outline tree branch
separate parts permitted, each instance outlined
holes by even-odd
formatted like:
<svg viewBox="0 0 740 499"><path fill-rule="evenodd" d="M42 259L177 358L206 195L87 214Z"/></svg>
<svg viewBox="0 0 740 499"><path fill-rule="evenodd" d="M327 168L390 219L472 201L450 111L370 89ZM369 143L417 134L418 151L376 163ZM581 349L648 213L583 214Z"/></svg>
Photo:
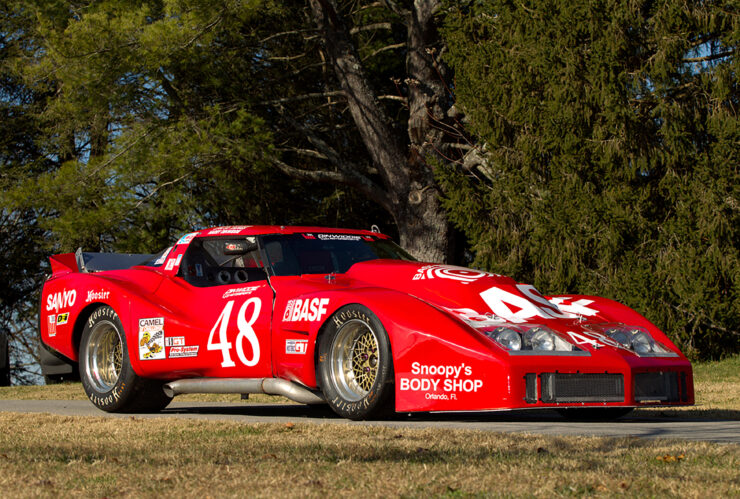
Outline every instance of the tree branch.
<svg viewBox="0 0 740 499"><path fill-rule="evenodd" d="M687 63L707 62L715 60L724 58L735 54L735 50L733 49L722 52L701 57L690 58L686 58L682 59L682 62Z"/></svg>
<svg viewBox="0 0 740 499"><path fill-rule="evenodd" d="M382 22L380 23L376 23L363 26L357 26L350 29L349 34L353 35L363 31L386 30L391 30L391 22Z"/></svg>
<svg viewBox="0 0 740 499"><path fill-rule="evenodd" d="M344 96L344 91L338 90L339 91L334 91L311 93L302 95L283 98L264 102L263 104L273 105L274 104L281 104L290 102L294 102L306 100L323 97Z"/></svg>
<svg viewBox="0 0 740 499"><path fill-rule="evenodd" d="M406 161L405 149L400 146L390 125L390 120L379 103L366 77L361 62L351 41L349 33L339 17L331 0L309 0L314 19L323 36L326 50L338 81L348 101L350 113L367 150L378 169L385 186L393 186L388 196L395 196L405 191L410 182ZM393 199L394 204L403 202L399 199ZM398 210L389 208L390 213L394 213Z"/></svg>
<svg viewBox="0 0 740 499"><path fill-rule="evenodd" d="M364 61L377 55L382 52L390 50L395 50L395 49L404 47L407 43L403 42L402 43L394 44L379 48L363 58L363 62Z"/></svg>
<svg viewBox="0 0 740 499"><path fill-rule="evenodd" d="M275 166L286 174L296 179L318 182L345 185L355 188L370 199L378 203L385 209L390 211L393 205L385 192L368 179L360 175L355 175L353 172L345 171L305 170L291 166L275 157L272 161Z"/></svg>
<svg viewBox="0 0 740 499"><path fill-rule="evenodd" d="M394 13L400 16L405 19L409 16L410 12L406 9L399 6L398 3L392 0L381 0L384 5Z"/></svg>

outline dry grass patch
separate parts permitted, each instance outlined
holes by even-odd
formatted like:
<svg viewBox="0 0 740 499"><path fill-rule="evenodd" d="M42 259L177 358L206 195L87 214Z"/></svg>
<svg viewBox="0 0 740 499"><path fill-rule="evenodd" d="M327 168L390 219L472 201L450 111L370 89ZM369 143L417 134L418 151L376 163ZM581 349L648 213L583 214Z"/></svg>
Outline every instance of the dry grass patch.
<svg viewBox="0 0 740 499"><path fill-rule="evenodd" d="M68 382L59 384L35 386L22 386L0 387L0 399L27 400L88 400L80 382ZM188 394L186 395L179 395L173 400L185 402L192 401L209 402L233 402L256 403L280 403L291 404L296 403L284 397L259 394L250 394L248 400L242 400L239 394Z"/></svg>
<svg viewBox="0 0 740 499"><path fill-rule="evenodd" d="M0 489L6 497L22 496L149 497L162 495L187 497L252 496L401 496L412 497L485 495L602 496L639 496L722 497L740 494L740 446L694 442L676 442L630 438L552 437L528 436L456 430L419 430L332 424L250 424L159 419L80 418L0 413L0 426L6 429L0 436Z"/></svg>

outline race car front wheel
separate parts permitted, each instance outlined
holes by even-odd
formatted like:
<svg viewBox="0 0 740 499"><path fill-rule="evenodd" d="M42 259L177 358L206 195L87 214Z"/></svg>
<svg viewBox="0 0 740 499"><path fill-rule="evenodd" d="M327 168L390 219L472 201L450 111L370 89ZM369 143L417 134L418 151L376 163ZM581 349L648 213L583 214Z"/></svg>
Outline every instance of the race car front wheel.
<svg viewBox="0 0 740 499"><path fill-rule="evenodd" d="M366 307L354 304L341 308L331 317L319 343L318 370L322 390L330 407L339 415L355 420L377 418L393 412L394 404L393 365L390 344L387 334L380 320Z"/></svg>
<svg viewBox="0 0 740 499"><path fill-rule="evenodd" d="M138 377L130 364L126 339L121 322L116 312L110 306L101 306L94 310L87 320L82 334L79 351L80 375L83 387L88 397L98 408L110 412L144 412L162 410L171 400L162 389L162 382Z"/></svg>

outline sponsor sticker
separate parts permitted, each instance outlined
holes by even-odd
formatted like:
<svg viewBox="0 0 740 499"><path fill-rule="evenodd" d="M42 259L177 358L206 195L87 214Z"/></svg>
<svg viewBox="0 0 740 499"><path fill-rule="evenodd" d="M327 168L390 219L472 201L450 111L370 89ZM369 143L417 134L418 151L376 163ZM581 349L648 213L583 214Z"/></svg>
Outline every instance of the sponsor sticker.
<svg viewBox="0 0 740 499"><path fill-rule="evenodd" d="M197 344L192 346L174 346L170 348L169 353L169 358L195 357L198 355L199 347Z"/></svg>
<svg viewBox="0 0 740 499"><path fill-rule="evenodd" d="M174 268L176 260L175 258L170 258L167 262L165 269L165 270L170 271Z"/></svg>
<svg viewBox="0 0 740 499"><path fill-rule="evenodd" d="M321 240L327 240L350 241L357 241L361 240L361 236L357 235L345 234L318 234L318 238Z"/></svg>
<svg viewBox="0 0 740 499"><path fill-rule="evenodd" d="M157 318L149 318L139 319L139 356L140 360L154 360L166 358L165 350L164 323L164 318L161 317Z"/></svg>
<svg viewBox="0 0 740 499"><path fill-rule="evenodd" d="M493 276L497 275L486 272L473 270L462 267L451 266L447 265L425 265L418 269L412 280L420 280L440 278L461 282L465 284L477 281L479 279L486 276Z"/></svg>
<svg viewBox="0 0 740 499"><path fill-rule="evenodd" d="M293 339L287 339L285 346L285 354L306 354L308 345L308 340L302 339L297 340Z"/></svg>
<svg viewBox="0 0 740 499"><path fill-rule="evenodd" d="M53 311L57 312L61 309L72 307L75 303L77 294L75 289L69 290L65 290L56 293L52 293L47 296L46 309L47 312Z"/></svg>
<svg viewBox="0 0 740 499"><path fill-rule="evenodd" d="M179 245L189 244L198 234L198 232L192 232L194 233L189 233L183 236L178 240L176 244Z"/></svg>
<svg viewBox="0 0 740 499"><path fill-rule="evenodd" d="M175 264L176 265L180 265L180 264L182 260L183 255L181 254L179 254L176 259Z"/></svg>
<svg viewBox="0 0 740 499"><path fill-rule="evenodd" d="M56 325L63 325L67 324L69 316L69 312L64 312L66 313L61 313L57 315L56 321Z"/></svg>
<svg viewBox="0 0 740 499"><path fill-rule="evenodd" d="M87 296L84 303L88 303L99 300L107 300L111 292L102 289L97 291L92 290L87 292Z"/></svg>
<svg viewBox="0 0 740 499"><path fill-rule="evenodd" d="M225 292L222 296L223 300L224 299L232 297L248 295L252 294L256 290L261 286L249 286L247 287L243 287L230 289Z"/></svg>
<svg viewBox="0 0 740 499"><path fill-rule="evenodd" d="M329 298L314 298L312 299L294 299L287 302L283 317L283 322L312 321L310 322L321 320L323 316L327 313L327 307L329 303Z"/></svg>
<svg viewBox="0 0 740 499"><path fill-rule="evenodd" d="M155 262L154 265L162 265L165 261L169 253L172 249L172 247L168 247L162 254Z"/></svg>
<svg viewBox="0 0 740 499"><path fill-rule="evenodd" d="M429 365L418 362L413 362L411 368L411 377L400 377L399 382L399 391L425 392L426 400L457 400L459 394L474 393L483 387L483 380L472 378L473 368L463 363L459 365Z"/></svg>
<svg viewBox="0 0 740 499"><path fill-rule="evenodd" d="M169 347L178 346L185 346L185 338L183 337L165 337L165 346Z"/></svg>
<svg viewBox="0 0 740 499"><path fill-rule="evenodd" d="M52 314L48 316L48 333L49 337L53 337L56 336L56 324L57 316L54 314Z"/></svg>
<svg viewBox="0 0 740 499"><path fill-rule="evenodd" d="M230 226L220 227L212 229L208 232L208 235L234 235L240 233L251 226L245 225L239 226Z"/></svg>

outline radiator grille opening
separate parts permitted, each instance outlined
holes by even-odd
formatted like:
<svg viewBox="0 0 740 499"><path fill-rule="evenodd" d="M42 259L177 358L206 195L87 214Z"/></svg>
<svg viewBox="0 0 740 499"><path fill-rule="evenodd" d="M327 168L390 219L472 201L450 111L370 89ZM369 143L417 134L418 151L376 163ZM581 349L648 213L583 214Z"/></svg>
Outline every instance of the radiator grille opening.
<svg viewBox="0 0 740 499"><path fill-rule="evenodd" d="M543 373L541 376L542 402L549 403L607 402L624 402L624 380L622 374L597 373Z"/></svg>
<svg viewBox="0 0 740 499"><path fill-rule="evenodd" d="M678 402L681 398L678 393L680 392L686 400L685 379L683 379L683 385L679 390L679 380L677 372L648 372L635 374L635 400L639 402L651 401Z"/></svg>
<svg viewBox="0 0 740 499"><path fill-rule="evenodd" d="M525 398L525 403L533 404L537 402L538 398L537 377L536 373L527 373L525 376L526 391Z"/></svg>

